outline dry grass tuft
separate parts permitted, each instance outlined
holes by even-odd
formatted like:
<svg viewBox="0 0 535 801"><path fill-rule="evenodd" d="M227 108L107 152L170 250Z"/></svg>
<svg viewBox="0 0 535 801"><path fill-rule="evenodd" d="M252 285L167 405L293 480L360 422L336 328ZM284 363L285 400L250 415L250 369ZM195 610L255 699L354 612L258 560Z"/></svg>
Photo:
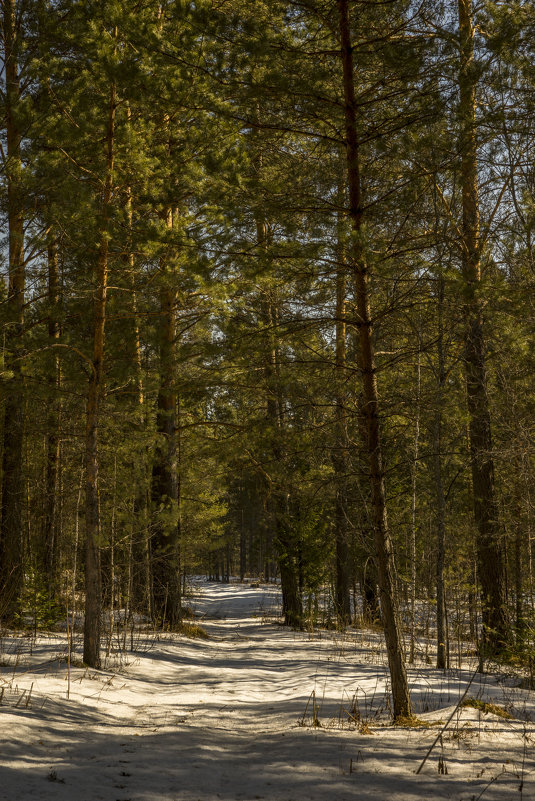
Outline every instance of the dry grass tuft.
<svg viewBox="0 0 535 801"><path fill-rule="evenodd" d="M467 697L461 704L462 707L470 707L481 711L486 714L490 713L505 719L511 720L513 717L504 707L491 703L482 701L482 700L471 697Z"/></svg>
<svg viewBox="0 0 535 801"><path fill-rule="evenodd" d="M399 728L430 728L433 724L428 721L424 721L412 715L407 717L405 716L400 716L394 719L394 725Z"/></svg>
<svg viewBox="0 0 535 801"><path fill-rule="evenodd" d="M175 631L179 634L191 639L209 639L209 636L205 629L201 626L196 624L183 621L176 627Z"/></svg>

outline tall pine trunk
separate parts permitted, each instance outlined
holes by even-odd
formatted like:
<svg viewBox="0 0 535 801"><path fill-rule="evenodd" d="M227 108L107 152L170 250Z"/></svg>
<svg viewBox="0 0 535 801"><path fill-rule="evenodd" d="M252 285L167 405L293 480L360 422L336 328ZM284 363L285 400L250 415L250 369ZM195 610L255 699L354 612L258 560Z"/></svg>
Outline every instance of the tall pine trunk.
<svg viewBox="0 0 535 801"><path fill-rule="evenodd" d="M416 614L417 550L417 479L419 455L420 425L421 390L421 332L419 323L418 328L418 350L416 406L415 413L416 417L415 424L412 472L411 479L412 487L411 510L410 551L410 606L411 614L409 660L410 664L414 664L415 652L416 620Z"/></svg>
<svg viewBox="0 0 535 801"><path fill-rule="evenodd" d="M290 513L290 501L288 489L279 475L275 480L271 489L270 505L274 533L274 544L280 571L284 621L286 625L296 628L301 628L303 624L302 596L299 579L299 551ZM274 333L277 323L277 308L270 293L266 293L264 304L264 321L268 334L266 338L267 348L264 371L268 396L266 407L267 422L271 431L271 448L276 468L284 464L283 440L284 432L284 420L279 371L279 356Z"/></svg>
<svg viewBox="0 0 535 801"><path fill-rule="evenodd" d="M180 545L179 486L178 471L176 363L176 290L164 256L161 261L162 283L160 295L160 382L157 403L157 423L158 441L153 463L151 492L154 514L151 536L151 560L152 574L153 616L160 625L173 627L179 622L181 610L179 549ZM167 209L165 219L167 228L171 230L173 226L173 210Z"/></svg>
<svg viewBox="0 0 535 801"><path fill-rule="evenodd" d="M382 619L387 649L392 688L393 714L395 719L411 716L412 712L404 659L402 638L395 602L395 572L391 539L388 525L385 490L381 435L379 423L379 406L373 338L368 267L362 245L362 204L360 178L360 164L357 128L353 54L349 19L348 0L337 0L345 110L345 128L350 215L354 234L351 253L351 264L355 279L357 323L359 334L363 398L362 411L366 423L367 435L365 444L370 474L371 498L374 527L374 538L377 561Z"/></svg>
<svg viewBox="0 0 535 801"><path fill-rule="evenodd" d="M302 596L299 579L299 551L290 516L288 488L278 469L284 465L283 437L284 423L283 402L279 371L279 352L276 334L278 323L278 310L276 298L270 288L262 292L261 303L262 321L265 331L263 361L263 370L266 393L266 420L270 433L270 448L275 466L275 477L269 489L270 494L266 503L268 511L268 538L271 534L280 572L283 615L285 625L301 629L303 622ZM262 211L255 212L256 234L256 242L260 259L267 267L267 255L269 228ZM263 168L262 151L255 152L253 158L257 175L260 179ZM265 574L269 581L269 566L266 561Z"/></svg>
<svg viewBox="0 0 535 801"><path fill-rule="evenodd" d="M489 655L500 653L508 639L506 580L506 568L503 531L500 525L496 496L486 366L486 346L483 325L483 301L481 295L481 255L480 251L477 158L476 81L474 58L474 26L472 17L471 0L458 0L460 47L460 62L459 79L460 101L459 108L463 223L462 228L462 265L464 284L464 305L466 321L465 346L465 359L474 514L477 531L477 549L478 571L481 589L484 634L483 649Z"/></svg>
<svg viewBox="0 0 535 801"><path fill-rule="evenodd" d="M48 377L49 391L46 440L47 438L45 492L46 490L43 541L44 566L49 599L55 600L57 593L58 548L58 487L60 456L60 432L61 422L60 418L61 408L58 392L61 382L60 360L57 353L53 353L50 373ZM54 346L60 335L59 317L58 313L59 296L58 245L55 235L50 233L47 251L48 263L48 302L49 306L48 335L50 345Z"/></svg>
<svg viewBox="0 0 535 801"><path fill-rule="evenodd" d="M94 668L100 668L101 604L101 577L99 543L100 527L98 489L98 428L101 396L103 391L103 364L104 356L106 311L108 284L109 250L108 244L113 184L115 123L117 101L115 84L111 86L106 133L106 169L100 221L100 237L96 273L96 292L94 302L93 348L92 372L89 384L87 404L85 446L86 493L85 502L86 531L85 570L85 610L83 659L86 664Z"/></svg>
<svg viewBox="0 0 535 801"><path fill-rule="evenodd" d="M17 612L22 579L22 513L24 498L22 462L24 425L23 412L23 378L21 364L25 293L24 224L22 189L21 131L18 117L21 93L18 69L19 30L16 23L16 0L6 0L3 4L3 33L5 89L5 117L7 152L6 176L7 192L8 254L8 271L7 324L5 328L5 349L8 361L4 368L9 377L5 383L5 395L0 536L0 616L10 621Z"/></svg>
<svg viewBox="0 0 535 801"><path fill-rule="evenodd" d="M444 279L441 273L438 278L437 295L437 310L438 322L437 345L437 387L433 425L433 470L436 498L437 553L436 566L436 607L437 629L437 658L436 665L438 669L447 669L447 656L444 571L445 561L445 512L446 506L442 472L442 437L444 390L446 377L445 368L443 327Z"/></svg>
<svg viewBox="0 0 535 801"><path fill-rule="evenodd" d="M335 580L335 600L337 620L340 628L344 629L351 621L350 582L350 561L349 536L347 520L348 510L347 506L348 496L347 484L348 480L348 453L349 445L347 428L346 397L345 389L346 373L346 274L345 257L341 241L342 235L339 230L337 260L336 287L336 313L335 370L336 374L335 425L335 441L332 458L335 481L335 559L336 563Z"/></svg>
<svg viewBox="0 0 535 801"><path fill-rule="evenodd" d="M150 570L148 525L149 511L149 502L147 488L147 472L149 468L148 449L144 442L135 451L135 457L138 464L135 474L135 480L132 490L132 513L129 549L128 611L131 621L135 611L147 614L150 610ZM133 240L133 187L128 186L126 192L126 215L128 227L128 247L124 259L125 266L127 270L130 289L132 321L132 351L130 356L135 375L136 395L135 423L141 433L146 431L145 396L142 365L141 328L138 306L138 296L135 277L136 265ZM126 114L128 129L131 125L131 106L126 102Z"/></svg>

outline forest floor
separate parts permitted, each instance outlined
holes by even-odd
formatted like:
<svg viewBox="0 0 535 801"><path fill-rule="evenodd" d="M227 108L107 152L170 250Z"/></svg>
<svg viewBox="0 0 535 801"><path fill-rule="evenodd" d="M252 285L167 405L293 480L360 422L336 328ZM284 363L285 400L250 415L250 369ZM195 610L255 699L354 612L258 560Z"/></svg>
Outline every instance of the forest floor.
<svg viewBox="0 0 535 801"><path fill-rule="evenodd" d="M112 654L104 671L66 665L67 635L55 633L34 637L3 633L0 682L0 801L254 801L337 801L453 799L457 801L535 801L535 693L517 686L512 678L476 674L466 696L507 708L511 719L472 706L459 708L418 776L416 771L474 675L472 664L441 673L424 662L408 671L415 713L427 726L396 728L390 722L386 660L381 633L356 629L344 635L326 631L292 632L278 624L279 597L276 587L198 582L189 603L209 638L187 639L179 635L136 634L133 652Z"/></svg>

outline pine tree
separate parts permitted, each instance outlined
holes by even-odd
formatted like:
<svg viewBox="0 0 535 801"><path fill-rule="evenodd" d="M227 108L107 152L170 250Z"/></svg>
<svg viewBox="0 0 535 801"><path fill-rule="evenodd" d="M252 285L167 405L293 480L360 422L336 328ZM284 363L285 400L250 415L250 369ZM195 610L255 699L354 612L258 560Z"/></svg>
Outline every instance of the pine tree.
<svg viewBox="0 0 535 801"><path fill-rule="evenodd" d="M7 315L4 324L6 346L9 354L9 363L4 365L8 376L4 414L2 480L2 500L0 524L0 591L2 598L0 613L4 619L12 620L17 611L22 579L22 544L21 539L23 491L22 468L24 424L23 412L24 406L22 362L25 298L25 199L22 155L23 121L23 103L21 77L22 40L26 22L21 16L23 12L13 0L3 3L2 16L2 29L4 90L5 136L6 146L4 168L7 187L8 269Z"/></svg>

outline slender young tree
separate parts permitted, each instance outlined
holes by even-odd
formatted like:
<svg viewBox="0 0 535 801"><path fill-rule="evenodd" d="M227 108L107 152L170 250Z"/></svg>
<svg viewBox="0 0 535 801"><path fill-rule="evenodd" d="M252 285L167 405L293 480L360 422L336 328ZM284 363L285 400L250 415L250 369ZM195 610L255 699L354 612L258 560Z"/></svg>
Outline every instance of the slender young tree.
<svg viewBox="0 0 535 801"><path fill-rule="evenodd" d="M436 393L432 439L433 461L433 469L436 497L437 554L436 565L436 593L437 603L436 607L437 627L437 660L436 665L438 669L447 669L447 654L445 608L445 586L444 579L445 557L445 510L446 504L443 479L442 457L443 439L442 431L443 427L443 410L446 376L444 346L444 279L441 271L437 279L437 342Z"/></svg>
<svg viewBox="0 0 535 801"><path fill-rule="evenodd" d="M345 129L347 164L347 180L349 199L349 214L353 229L351 248L348 254L355 281L357 324L359 335L363 398L362 411L366 424L366 448L369 467L374 527L374 539L378 570L382 619L385 635L392 686L394 718L409 717L412 711L404 659L403 646L395 599L395 574L391 539L388 525L381 434L379 420L379 402L373 338L369 271L364 248L363 207L361 191L360 161L355 86L355 70L348 1L338 0L337 5L339 28L340 54L345 108Z"/></svg>

